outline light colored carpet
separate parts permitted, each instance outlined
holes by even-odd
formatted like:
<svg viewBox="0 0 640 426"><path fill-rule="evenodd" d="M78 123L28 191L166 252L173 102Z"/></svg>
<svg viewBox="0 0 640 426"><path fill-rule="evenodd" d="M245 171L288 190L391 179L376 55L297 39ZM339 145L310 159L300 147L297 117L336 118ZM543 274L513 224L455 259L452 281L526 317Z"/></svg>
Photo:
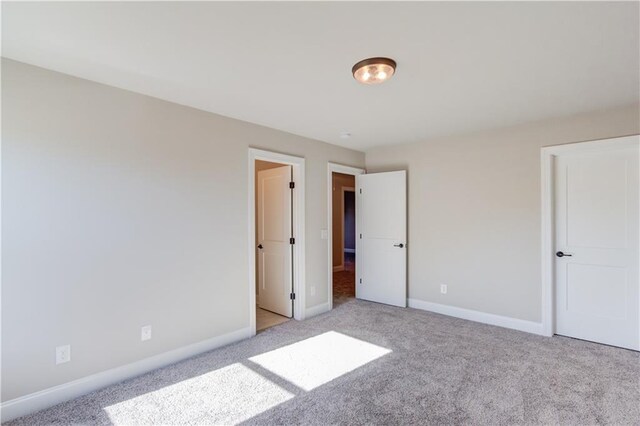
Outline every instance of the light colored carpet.
<svg viewBox="0 0 640 426"><path fill-rule="evenodd" d="M640 353L561 337L547 338L424 312L352 300L325 314L303 322L291 321L269 329L255 337L155 371L10 423L16 425L61 424L313 424L436 424L513 425L554 424L569 425L616 424L640 424Z"/></svg>

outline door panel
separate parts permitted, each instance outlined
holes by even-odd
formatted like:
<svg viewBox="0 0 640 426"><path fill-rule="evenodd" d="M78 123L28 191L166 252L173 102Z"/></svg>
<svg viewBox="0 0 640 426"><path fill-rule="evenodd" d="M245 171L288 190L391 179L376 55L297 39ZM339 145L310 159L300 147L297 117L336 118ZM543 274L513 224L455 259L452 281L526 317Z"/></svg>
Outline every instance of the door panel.
<svg viewBox="0 0 640 426"><path fill-rule="evenodd" d="M590 315L613 319L624 319L627 314L626 291L628 284L626 268L595 265L574 264L567 264L567 280L566 311L583 315Z"/></svg>
<svg viewBox="0 0 640 426"><path fill-rule="evenodd" d="M356 177L357 189L357 221L356 225L357 243L356 298L398 306L406 307L406 171L360 175Z"/></svg>
<svg viewBox="0 0 640 426"><path fill-rule="evenodd" d="M639 199L638 146L604 150L599 152L577 153L558 156L555 163L556 189L556 250L572 256L556 257L556 330L557 334L633 349L640 349L640 332L638 268L639 218Z"/></svg>
<svg viewBox="0 0 640 426"><path fill-rule="evenodd" d="M627 185L629 166L626 155L622 152L609 153L604 156L593 153L566 161L567 173L567 207L567 230L566 234L567 244L573 246L599 248L627 248L627 223L626 216L628 212L626 208L628 194Z"/></svg>
<svg viewBox="0 0 640 426"><path fill-rule="evenodd" d="M291 166L284 166L258 172L257 199L258 210L257 215L258 245L257 251L258 259L258 301L259 307L288 317L292 317L292 301L289 296L292 291L292 250L289 240L292 231L292 209L291 190L288 185L291 180Z"/></svg>

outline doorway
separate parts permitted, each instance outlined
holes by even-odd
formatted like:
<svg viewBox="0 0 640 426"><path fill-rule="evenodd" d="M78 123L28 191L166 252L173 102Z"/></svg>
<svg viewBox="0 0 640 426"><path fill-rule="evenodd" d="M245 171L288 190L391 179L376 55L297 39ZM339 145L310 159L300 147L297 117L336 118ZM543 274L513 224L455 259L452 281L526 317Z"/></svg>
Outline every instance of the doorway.
<svg viewBox="0 0 640 426"><path fill-rule="evenodd" d="M356 218L355 193L355 176L341 173L332 172L333 207L332 224L333 257L332 261L333 271L333 305L338 306L355 297L356 288L355 263L356 259L355 240L355 222Z"/></svg>
<svg viewBox="0 0 640 426"><path fill-rule="evenodd" d="M259 331L286 322L291 318L302 320L305 314L304 299L305 272L304 257L305 252L304 221L304 159L297 157L250 148L248 169L249 187L248 197L249 237L249 322L254 336Z"/></svg>
<svg viewBox="0 0 640 426"><path fill-rule="evenodd" d="M639 156L640 136L628 137L543 148L543 236L544 240L543 267L545 283L545 294L543 318L546 335L556 334L640 351L639 218L640 214L639 191Z"/></svg>
<svg viewBox="0 0 640 426"><path fill-rule="evenodd" d="M328 168L328 208L329 216L328 220L329 226L328 232L329 248L329 281L328 285L329 303L329 309L339 306L355 298L356 292L356 270L357 266L356 223L357 205L355 193L356 189L356 176L363 174L365 170L329 163Z"/></svg>
<svg viewBox="0 0 640 426"><path fill-rule="evenodd" d="M340 165L328 162L327 186L328 204L328 278L329 310L333 309L334 305L343 305L354 298L346 292L351 292L355 282L355 298L369 301L397 306L406 307L407 299L406 266L407 252L406 229L407 218L406 187L406 170L365 174L364 170ZM355 182L355 253L347 258L347 263L352 257L355 268L354 278L344 273L346 291L338 294L339 289L337 285L334 297L334 284L339 284L334 279L345 269L345 251L343 235L334 229L344 223L343 219L336 221L336 217L341 217L344 206L337 207L343 199L341 186L336 179L340 179L342 174L355 179L341 185L348 189ZM350 254L348 249L346 255Z"/></svg>

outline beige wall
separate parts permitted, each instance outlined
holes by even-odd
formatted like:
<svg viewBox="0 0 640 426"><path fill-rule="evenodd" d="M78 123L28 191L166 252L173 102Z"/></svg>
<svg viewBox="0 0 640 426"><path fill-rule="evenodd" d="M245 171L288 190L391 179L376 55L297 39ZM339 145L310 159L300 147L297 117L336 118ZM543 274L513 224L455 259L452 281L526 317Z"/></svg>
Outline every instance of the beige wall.
<svg viewBox="0 0 640 426"><path fill-rule="evenodd" d="M367 152L366 161L368 172L408 169L409 294L411 298L537 322L541 321L540 212L541 208L540 177L540 147L545 146L640 133L638 105L612 110L535 123L495 131L429 141L425 143L377 148ZM448 285L448 294L440 294L440 283Z"/></svg>
<svg viewBox="0 0 640 426"><path fill-rule="evenodd" d="M327 302L327 247L319 232L327 227L326 171L328 161L364 167L364 154L353 151L8 60L2 60L2 397L4 401L249 326L247 177L248 146L306 157L306 249L307 307ZM53 363L55 346L72 344L72 362L57 366ZM149 324L153 326L153 340L140 343L140 327ZM310 287L315 286L316 296L310 296Z"/></svg>
<svg viewBox="0 0 640 426"><path fill-rule="evenodd" d="M345 187L355 188L355 177L352 175L348 175L334 172L332 175L333 188L332 199L332 219L333 224L332 229L332 243L333 265L334 267L343 265L344 253L344 243L342 231L343 226L342 215L342 189Z"/></svg>

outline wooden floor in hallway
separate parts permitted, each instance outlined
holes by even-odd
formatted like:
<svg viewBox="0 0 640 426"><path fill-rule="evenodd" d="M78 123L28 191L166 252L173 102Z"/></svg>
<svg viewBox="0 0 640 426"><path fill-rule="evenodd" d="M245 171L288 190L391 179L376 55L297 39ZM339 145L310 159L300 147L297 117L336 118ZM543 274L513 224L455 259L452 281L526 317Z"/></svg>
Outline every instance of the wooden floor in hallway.
<svg viewBox="0 0 640 426"><path fill-rule="evenodd" d="M344 269L333 273L333 306L338 306L354 298L355 298L355 254L349 253L345 253L344 264Z"/></svg>

